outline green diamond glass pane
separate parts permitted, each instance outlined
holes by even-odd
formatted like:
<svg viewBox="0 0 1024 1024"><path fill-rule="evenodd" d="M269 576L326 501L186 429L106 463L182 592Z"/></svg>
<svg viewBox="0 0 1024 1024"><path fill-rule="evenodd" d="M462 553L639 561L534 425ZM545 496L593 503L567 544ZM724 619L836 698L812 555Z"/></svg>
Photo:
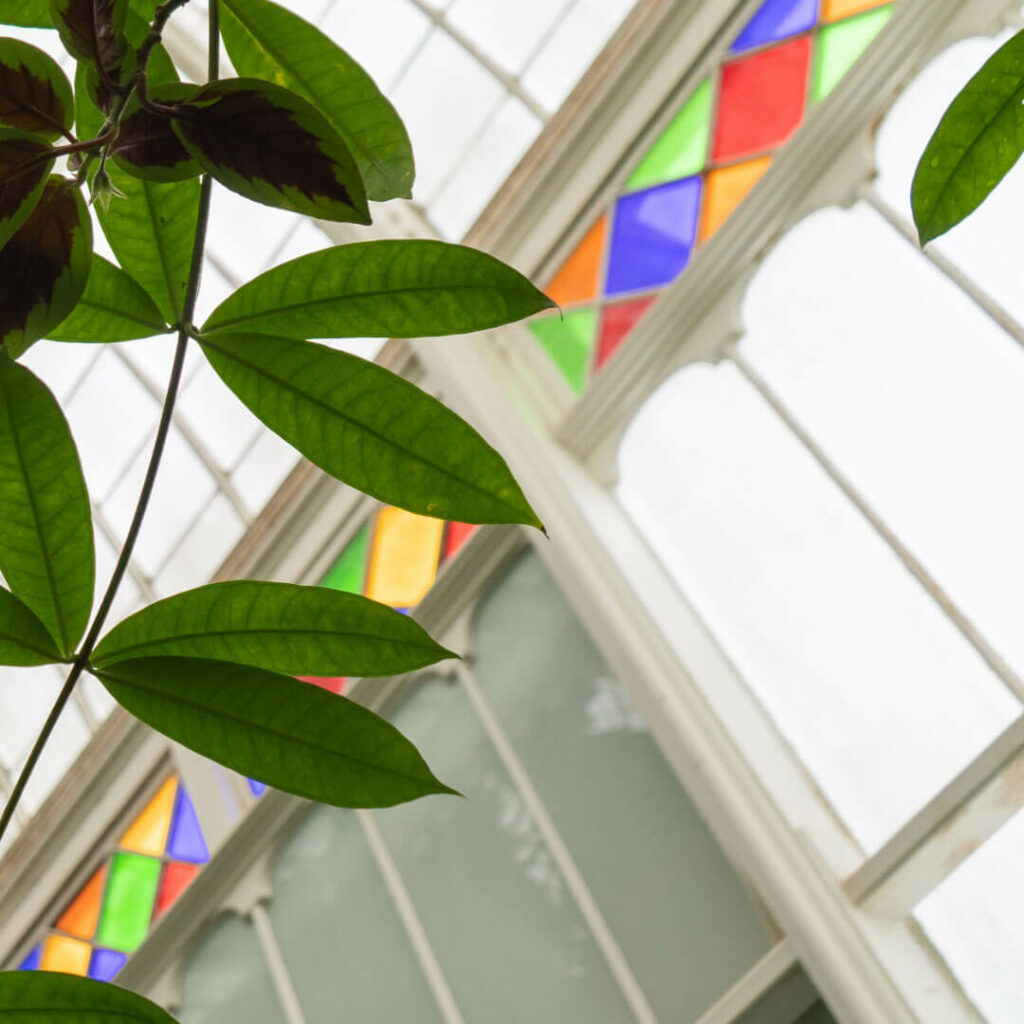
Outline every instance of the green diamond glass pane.
<svg viewBox="0 0 1024 1024"><path fill-rule="evenodd" d="M352 540L346 547L337 561L322 580L321 585L330 588L358 594L363 594L365 574L368 555L370 530L368 524L363 526Z"/></svg>
<svg viewBox="0 0 1024 1024"><path fill-rule="evenodd" d="M118 852L112 856L100 922L95 939L97 945L131 953L141 944L147 935L161 872L161 863L156 859L136 854Z"/></svg>
<svg viewBox="0 0 1024 1024"><path fill-rule="evenodd" d="M818 102L828 95L851 68L893 14L891 4L824 27L818 37L812 75L811 102Z"/></svg>
<svg viewBox="0 0 1024 1024"><path fill-rule="evenodd" d="M630 190L640 189L696 174L704 167L710 130L712 99L711 84L709 78L701 84L652 146L627 181L626 188Z"/></svg>
<svg viewBox="0 0 1024 1024"><path fill-rule="evenodd" d="M581 393L585 385L596 333L597 313L596 309L582 309L565 314L564 319L556 314L530 323L530 328L556 364L569 384L576 393Z"/></svg>

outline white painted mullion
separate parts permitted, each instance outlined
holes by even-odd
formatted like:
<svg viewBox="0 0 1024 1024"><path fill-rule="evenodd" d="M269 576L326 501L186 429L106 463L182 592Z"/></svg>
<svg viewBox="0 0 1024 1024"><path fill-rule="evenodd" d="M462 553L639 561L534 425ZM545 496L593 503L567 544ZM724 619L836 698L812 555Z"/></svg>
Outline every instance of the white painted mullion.
<svg viewBox="0 0 1024 1024"><path fill-rule="evenodd" d="M758 1000L789 973L798 968L799 964L795 951L788 939L783 939L763 957L705 1013L699 1019L695 1024L727 1024L738 1019L742 1014L754 1007Z"/></svg>
<svg viewBox="0 0 1024 1024"><path fill-rule="evenodd" d="M366 810L356 810L355 814L398 914L408 939L445 1024L464 1024L452 991L396 864L373 815Z"/></svg>
<svg viewBox="0 0 1024 1024"><path fill-rule="evenodd" d="M914 906L1024 806L1024 719L1022 715L988 746L843 883L848 896L861 904L894 917L912 912Z"/></svg>
<svg viewBox="0 0 1024 1024"><path fill-rule="evenodd" d="M259 944L267 965L274 988L280 1002L287 1024L306 1024L302 1008L275 935L271 922L264 906L261 902L257 902L250 911L249 915L255 929Z"/></svg>
<svg viewBox="0 0 1024 1024"><path fill-rule="evenodd" d="M488 738L496 751L566 883L590 931L636 1020L642 1024L656 1024L657 1019L623 951L601 911L570 851L557 828L511 741L505 733L476 679L465 661L458 661L453 671L465 691Z"/></svg>
<svg viewBox="0 0 1024 1024"><path fill-rule="evenodd" d="M1024 347L1024 326L971 277L933 245L921 248L915 228L904 219L893 207L886 203L871 185L861 190L861 197L892 227L980 309L1018 344Z"/></svg>

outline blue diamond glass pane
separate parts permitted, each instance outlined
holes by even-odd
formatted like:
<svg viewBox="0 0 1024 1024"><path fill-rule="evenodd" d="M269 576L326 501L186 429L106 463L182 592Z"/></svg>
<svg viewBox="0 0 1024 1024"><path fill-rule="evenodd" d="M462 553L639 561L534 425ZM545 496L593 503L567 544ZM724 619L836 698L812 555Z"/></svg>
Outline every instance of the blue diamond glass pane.
<svg viewBox="0 0 1024 1024"><path fill-rule="evenodd" d="M176 860L199 864L206 863L209 859L209 852L192 802L184 786L179 784L167 846L167 854Z"/></svg>
<svg viewBox="0 0 1024 1024"><path fill-rule="evenodd" d="M684 268L689 260L695 241L700 203L701 181L699 177L692 177L623 196L615 206L608 270L605 290L609 295L661 286L673 280Z"/></svg>
<svg viewBox="0 0 1024 1024"><path fill-rule="evenodd" d="M38 970L41 959L41 945L37 945L29 953L19 965L18 970Z"/></svg>
<svg viewBox="0 0 1024 1024"><path fill-rule="evenodd" d="M125 954L107 949L97 948L92 951L88 972L90 979L106 982L112 980L124 965L127 959Z"/></svg>
<svg viewBox="0 0 1024 1024"><path fill-rule="evenodd" d="M263 795L267 788L266 784L250 778L247 779L249 787L254 796L259 797Z"/></svg>
<svg viewBox="0 0 1024 1024"><path fill-rule="evenodd" d="M730 48L734 54L766 44L778 41L813 27L817 19L818 0L766 0L748 22Z"/></svg>

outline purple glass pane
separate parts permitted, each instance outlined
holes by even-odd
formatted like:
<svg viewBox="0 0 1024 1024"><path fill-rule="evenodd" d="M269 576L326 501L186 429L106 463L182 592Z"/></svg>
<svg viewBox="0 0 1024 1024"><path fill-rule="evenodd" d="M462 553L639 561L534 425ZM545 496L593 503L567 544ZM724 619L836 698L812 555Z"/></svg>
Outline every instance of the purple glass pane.
<svg viewBox="0 0 1024 1024"><path fill-rule="evenodd" d="M267 788L266 784L250 778L247 779L250 789L254 796L259 797L263 795Z"/></svg>
<svg viewBox="0 0 1024 1024"><path fill-rule="evenodd" d="M177 860L200 864L206 863L209 859L209 852L202 833L193 804L184 786L179 784L167 846L168 855Z"/></svg>
<svg viewBox="0 0 1024 1024"><path fill-rule="evenodd" d="M95 948L92 952L88 971L88 975L90 979L106 982L111 981L125 964L127 958L125 954L111 950L99 948Z"/></svg>
<svg viewBox="0 0 1024 1024"><path fill-rule="evenodd" d="M818 0L766 0L749 21L731 46L732 53L739 53L761 45L778 41L811 28L816 23Z"/></svg>
<svg viewBox="0 0 1024 1024"><path fill-rule="evenodd" d="M19 965L18 970L38 970L41 959L41 945L37 945L29 953Z"/></svg>
<svg viewBox="0 0 1024 1024"><path fill-rule="evenodd" d="M621 197L615 207L606 289L609 295L661 286L673 280L685 267L693 249L697 227L701 188L700 177L691 177Z"/></svg>

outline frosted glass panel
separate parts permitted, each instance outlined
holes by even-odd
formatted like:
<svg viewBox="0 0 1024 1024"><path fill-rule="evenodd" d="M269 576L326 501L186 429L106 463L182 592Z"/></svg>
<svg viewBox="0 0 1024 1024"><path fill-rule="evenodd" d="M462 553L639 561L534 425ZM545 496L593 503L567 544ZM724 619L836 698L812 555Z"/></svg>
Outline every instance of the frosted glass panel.
<svg viewBox="0 0 1024 1024"><path fill-rule="evenodd" d="M282 849L272 873L273 898L267 909L308 1024L338 1021L340 1007L344 1007L344 1019L354 1021L439 1021L436 1007L354 813L327 807L315 808Z"/></svg>
<svg viewBox="0 0 1024 1024"><path fill-rule="evenodd" d="M1024 503L1024 465L1021 440L1024 435L1024 351L871 210L861 204L849 211L825 210L807 219L783 240L754 280L743 308L748 330L741 349L830 456L1018 673L1024 674L1024 543L1018 511Z"/></svg>
<svg viewBox="0 0 1024 1024"><path fill-rule="evenodd" d="M223 916L204 937L193 953L184 972L182 1005L177 1015L182 1024L285 1024L285 1019L272 984L269 972L252 925L239 916Z"/></svg>
<svg viewBox="0 0 1024 1024"><path fill-rule="evenodd" d="M780 727L865 849L874 850L1018 715L1018 704L874 531L734 367L695 367L678 373L655 392L631 426L622 448L620 498L640 529ZM880 461L888 436L871 434Z"/></svg>
<svg viewBox="0 0 1024 1024"><path fill-rule="evenodd" d="M482 607L474 634L475 674L500 717L659 1018L666 1020L695 1020L770 949L771 942L757 909L650 737L641 715L611 674L536 554L531 551L515 564Z"/></svg>
<svg viewBox="0 0 1024 1024"><path fill-rule="evenodd" d="M525 1021L587 1022L625 1022L630 1014L554 862L461 691L442 681L424 681L395 717L395 724L419 746L429 764L444 781L462 791L468 798L434 797L377 813L378 820L466 1021L515 1024Z"/></svg>
<svg viewBox="0 0 1024 1024"><path fill-rule="evenodd" d="M915 917L944 958L956 978L984 1019L995 1024L1017 1024L1024 1019L1024 973L1020 970L1024 959L1024 888L1021 884L1021 866L1024 861L1024 813L1019 813L940 884L916 909Z"/></svg>

